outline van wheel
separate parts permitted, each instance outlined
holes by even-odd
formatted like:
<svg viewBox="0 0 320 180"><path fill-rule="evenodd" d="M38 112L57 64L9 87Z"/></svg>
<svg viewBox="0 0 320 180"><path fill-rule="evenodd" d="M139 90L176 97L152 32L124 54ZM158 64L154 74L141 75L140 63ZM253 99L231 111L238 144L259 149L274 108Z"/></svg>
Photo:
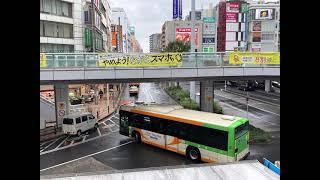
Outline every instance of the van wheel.
<svg viewBox="0 0 320 180"><path fill-rule="evenodd" d="M77 132L77 136L79 136L80 138L81 134L81 130L78 130Z"/></svg>
<svg viewBox="0 0 320 180"><path fill-rule="evenodd" d="M187 152L186 154L189 159L195 162L200 162L201 160L201 154L198 148L190 146L187 148Z"/></svg>
<svg viewBox="0 0 320 180"><path fill-rule="evenodd" d="M133 134L132 138L133 136L136 142L137 143L141 143L141 137L139 133L135 131L134 130Z"/></svg>

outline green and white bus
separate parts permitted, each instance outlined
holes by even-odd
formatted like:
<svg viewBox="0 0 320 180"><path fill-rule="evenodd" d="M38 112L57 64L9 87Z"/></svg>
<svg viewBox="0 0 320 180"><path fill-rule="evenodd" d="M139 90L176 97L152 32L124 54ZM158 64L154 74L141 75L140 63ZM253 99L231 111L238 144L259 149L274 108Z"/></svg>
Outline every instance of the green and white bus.
<svg viewBox="0 0 320 180"><path fill-rule="evenodd" d="M249 154L249 128L248 130L249 123L248 119L243 118L212 113L185 109L183 107L175 105L144 104L140 105L133 104L129 105L122 105L119 112L120 116L120 134L135 138L136 142L141 142L165 149L187 156L191 160L195 161L216 162L221 163L238 161L246 158Z"/></svg>

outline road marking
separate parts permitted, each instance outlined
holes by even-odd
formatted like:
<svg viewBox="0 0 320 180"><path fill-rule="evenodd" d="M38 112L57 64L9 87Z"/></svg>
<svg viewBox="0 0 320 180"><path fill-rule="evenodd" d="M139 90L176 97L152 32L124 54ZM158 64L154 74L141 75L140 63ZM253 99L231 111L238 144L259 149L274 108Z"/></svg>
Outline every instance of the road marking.
<svg viewBox="0 0 320 180"><path fill-rule="evenodd" d="M51 143L43 149L39 152L41 153L42 152L47 148L56 142L64 136L62 136L58 138Z"/></svg>
<svg viewBox="0 0 320 180"><path fill-rule="evenodd" d="M220 101L220 103L225 104L227 106L228 106L233 109L240 111L244 113L246 113L248 112L241 109L237 108L226 103ZM254 117L263 120L261 118L249 112L248 113L249 115L252 114L250 115Z"/></svg>
<svg viewBox="0 0 320 180"><path fill-rule="evenodd" d="M100 137L101 135L101 133L98 127L97 130Z"/></svg>
<svg viewBox="0 0 320 180"><path fill-rule="evenodd" d="M40 156L43 155L57 151L58 151L68 148L78 145L92 141L103 137L109 135L113 133L114 132L109 132L111 133L102 134L104 135L93 137L95 138L90 138L90 139L83 142L81 142L67 146L62 147L58 149L54 149L40 153Z"/></svg>
<svg viewBox="0 0 320 180"><path fill-rule="evenodd" d="M58 149L70 136L71 135L67 136L56 148L53 149Z"/></svg>
<svg viewBox="0 0 320 180"><path fill-rule="evenodd" d="M85 135L82 141L83 143L88 135Z"/></svg>
<svg viewBox="0 0 320 180"><path fill-rule="evenodd" d="M102 123L106 126L107 126L105 122Z"/></svg>
<svg viewBox="0 0 320 180"><path fill-rule="evenodd" d="M112 120L110 119L111 122L115 124L115 125L119 127L119 125Z"/></svg>
<svg viewBox="0 0 320 180"><path fill-rule="evenodd" d="M249 103L248 106L253 107L262 111L270 113L275 115L280 116L279 114L266 110L252 105L252 104ZM217 95L219 94L216 95L230 100L236 99L234 98L229 98L225 96L221 95ZM243 104L243 103L235 101L238 103Z"/></svg>
<svg viewBox="0 0 320 180"><path fill-rule="evenodd" d="M280 126L276 124L269 121L263 119L249 112L248 111L248 114L263 121L264 122L266 122L270 124L276 126ZM247 113L247 112L243 110L232 106L226 103L222 102L219 102L226 105L227 106L228 106L233 109L240 111L244 113Z"/></svg>
<svg viewBox="0 0 320 180"><path fill-rule="evenodd" d="M95 153L91 154L69 161L59 164L46 168L40 170L40 172L50 169L60 166L73 162L79 160L92 156L105 152L109 151L116 148L120 148L119 147L127 145L135 141L130 141L128 142L127 142L123 144L110 148L100 151L99 151Z"/></svg>

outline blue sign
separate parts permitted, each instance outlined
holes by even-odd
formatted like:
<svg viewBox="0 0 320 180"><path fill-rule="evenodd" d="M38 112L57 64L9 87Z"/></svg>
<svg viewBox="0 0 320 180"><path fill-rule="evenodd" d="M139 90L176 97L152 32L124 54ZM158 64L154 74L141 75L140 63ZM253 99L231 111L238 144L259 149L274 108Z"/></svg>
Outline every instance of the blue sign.
<svg viewBox="0 0 320 180"><path fill-rule="evenodd" d="M263 164L274 172L280 175L280 168L279 168L272 163L268 160L264 158L263 159Z"/></svg>
<svg viewBox="0 0 320 180"><path fill-rule="evenodd" d="M173 19L174 19L178 18L178 0L173 0Z"/></svg>
<svg viewBox="0 0 320 180"><path fill-rule="evenodd" d="M182 19L182 0L179 0L179 18Z"/></svg>

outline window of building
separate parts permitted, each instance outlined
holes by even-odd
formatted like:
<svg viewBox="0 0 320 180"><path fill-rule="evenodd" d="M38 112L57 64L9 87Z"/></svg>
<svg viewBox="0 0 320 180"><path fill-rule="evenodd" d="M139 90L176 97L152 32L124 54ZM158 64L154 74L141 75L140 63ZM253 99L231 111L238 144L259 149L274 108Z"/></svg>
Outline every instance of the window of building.
<svg viewBox="0 0 320 180"><path fill-rule="evenodd" d="M262 40L274 40L275 38L275 34L262 34L261 39Z"/></svg>
<svg viewBox="0 0 320 180"><path fill-rule="evenodd" d="M72 4L67 2L64 2L60 0L40 0L40 12L45 13L61 16L70 17L72 17Z"/></svg>
<svg viewBox="0 0 320 180"><path fill-rule="evenodd" d="M40 52L45 53L50 53L67 52L74 52L74 47L73 45L57 44L49 44L45 43L47 44L40 44Z"/></svg>
<svg viewBox="0 0 320 180"><path fill-rule="evenodd" d="M40 36L48 37L65 38L73 38L73 26L70 24L61 23L45 21L40 21Z"/></svg>

